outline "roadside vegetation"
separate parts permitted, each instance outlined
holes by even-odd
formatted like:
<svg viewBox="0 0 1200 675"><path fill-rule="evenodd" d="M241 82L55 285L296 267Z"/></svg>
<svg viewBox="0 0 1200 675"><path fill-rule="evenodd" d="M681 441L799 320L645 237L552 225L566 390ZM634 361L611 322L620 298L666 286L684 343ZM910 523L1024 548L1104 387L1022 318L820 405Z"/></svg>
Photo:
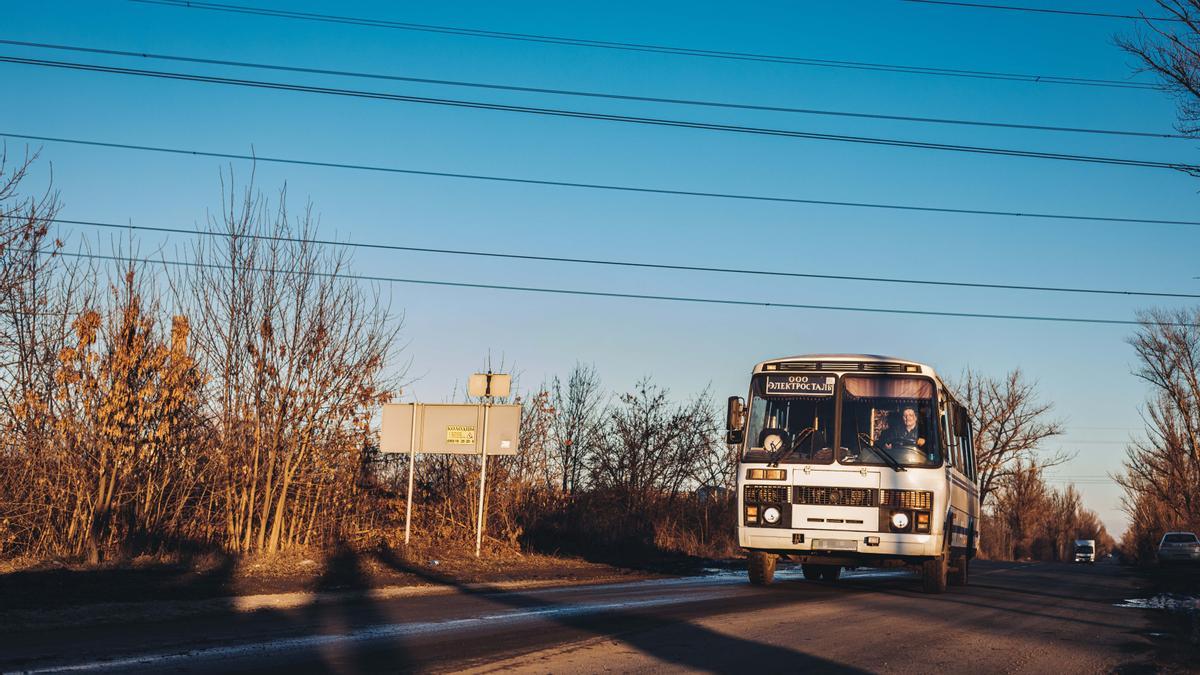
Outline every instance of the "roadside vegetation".
<svg viewBox="0 0 1200 675"><path fill-rule="evenodd" d="M975 423L974 445L983 511L980 532L981 553L987 558L999 560L1017 560L1068 561L1072 559L1075 539L1096 540L1097 556L1113 551L1114 542L1095 512L1084 507L1081 497L1072 484L1057 490L1046 481L1046 471L1067 461L1070 456L1044 453L1040 448L1046 440L1064 433L1062 423L1052 417L1053 405L1039 399L1035 383L1027 380L1020 370L1014 370L1001 377L992 377L968 370L957 385Z"/></svg>
<svg viewBox="0 0 1200 675"><path fill-rule="evenodd" d="M1124 472L1116 477L1126 493L1122 504L1131 521L1122 542L1124 554L1133 560L1146 564L1155 562L1157 548L1164 533L1177 530L1200 532L1200 310L1181 310L1172 312L1156 311L1144 313L1142 329L1130 341L1138 356L1137 375L1149 385L1150 393L1144 411L1147 425L1146 440L1133 442L1127 447Z"/></svg>
<svg viewBox="0 0 1200 675"><path fill-rule="evenodd" d="M28 155L0 167L0 560L107 562L206 551L238 556L352 547L402 549L408 458L377 452L377 412L404 380L400 317L375 290L347 276L352 261L342 248L316 244L313 209L289 212L286 192L270 198L223 182L221 208L170 264L78 257L88 249L56 239L59 196L48 190L32 198L21 187L37 158ZM738 556L733 534L735 458L724 441L720 410L708 392L681 400L648 378L627 389L607 389L595 368L580 362L567 374L525 389L511 401L523 405L521 453L488 462L485 548L492 557L534 552L625 564ZM987 558L1069 560L1074 539L1096 539L1100 555L1112 550L1112 539L1072 486L1055 489L1044 473L1068 458L1040 451L1045 441L1063 432L1050 403L1039 400L1035 385L1016 369L998 378L967 370L956 387L977 422L975 446L985 510L980 541ZM1139 374L1154 387L1151 443L1130 447L1129 506L1143 550L1162 528L1195 522L1198 488L1196 330L1163 325L1197 318L1151 313L1133 343L1145 366ZM480 463L469 457L422 456L417 460L411 553L473 549ZM137 252L136 239L121 245Z"/></svg>
<svg viewBox="0 0 1200 675"><path fill-rule="evenodd" d="M345 275L351 262L343 249L311 243L316 233L311 209L290 213L286 192L272 198L224 185L220 209L170 264L88 257L86 245L56 240L59 198L51 189L34 198L25 190L35 155L0 162L0 560L106 562L201 551L253 556L292 550L399 545L403 534L406 458L377 453L377 413L405 377L397 348L401 321L377 293ZM524 406L523 453L489 462L486 520L489 550L533 550L626 560L666 553L701 556L731 555L731 466L712 399L706 394L681 402L647 378L627 391L605 391L595 370L580 364L563 381L556 378L515 400ZM467 549L473 542L480 466L474 458L428 456L418 460L413 526L417 550ZM139 243L131 238L120 246L136 253Z"/></svg>
<svg viewBox="0 0 1200 675"><path fill-rule="evenodd" d="M391 388L386 368L399 324L379 298L334 275L348 265L341 252L300 242L312 233L311 214L290 215L282 193L276 204L250 192L226 191L222 210L191 248L188 267L168 268L119 259L102 263L78 256L51 236L59 201L52 192L32 200L17 191L34 160L27 156L0 169L0 413L0 556L61 557L98 562L105 557L211 546L230 552L271 552L320 542L345 532L359 517L363 449L372 442L370 419Z"/></svg>

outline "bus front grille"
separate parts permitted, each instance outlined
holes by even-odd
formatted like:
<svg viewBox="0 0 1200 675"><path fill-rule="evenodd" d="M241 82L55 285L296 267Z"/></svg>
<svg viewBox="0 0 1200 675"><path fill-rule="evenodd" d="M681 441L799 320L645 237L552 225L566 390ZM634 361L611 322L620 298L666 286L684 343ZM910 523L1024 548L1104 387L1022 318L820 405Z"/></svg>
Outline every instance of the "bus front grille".
<svg viewBox="0 0 1200 675"><path fill-rule="evenodd" d="M871 488L832 487L811 486L794 486L793 502L797 504L843 506L860 506L867 507L879 505L878 490Z"/></svg>
<svg viewBox="0 0 1200 675"><path fill-rule="evenodd" d="M787 502L787 488L783 486L745 485L744 500L747 503L776 504L783 504Z"/></svg>
<svg viewBox="0 0 1200 675"><path fill-rule="evenodd" d="M889 489L883 491L881 506L910 509L927 510L932 509L933 493L928 491Z"/></svg>

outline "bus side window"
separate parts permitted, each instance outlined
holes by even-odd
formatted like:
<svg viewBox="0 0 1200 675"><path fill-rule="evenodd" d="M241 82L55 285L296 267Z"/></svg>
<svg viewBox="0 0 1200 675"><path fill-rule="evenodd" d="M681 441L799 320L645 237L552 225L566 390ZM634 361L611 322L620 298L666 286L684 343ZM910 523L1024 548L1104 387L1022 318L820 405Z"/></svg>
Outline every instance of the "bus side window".
<svg viewBox="0 0 1200 675"><path fill-rule="evenodd" d="M948 442L945 447L947 461L950 465L961 468L961 460L959 455L957 438L953 432L952 420L954 419L954 407L951 403L947 408L947 414L942 421L943 428L947 430Z"/></svg>
<svg viewBox="0 0 1200 675"><path fill-rule="evenodd" d="M953 403L950 412L952 425L951 429L954 439L954 445L956 457L956 464L961 472L970 477L971 474L968 445L964 436L963 422L965 418L965 411L959 404Z"/></svg>
<svg viewBox="0 0 1200 675"><path fill-rule="evenodd" d="M969 448L970 456L971 477L973 481L977 481L977 472L973 434L969 421L968 420L967 431L967 447Z"/></svg>
<svg viewBox="0 0 1200 675"><path fill-rule="evenodd" d="M964 471L972 481L976 479L974 450L971 433L969 416L964 408L956 407L955 414L955 433L958 438L958 443L962 451L964 460Z"/></svg>

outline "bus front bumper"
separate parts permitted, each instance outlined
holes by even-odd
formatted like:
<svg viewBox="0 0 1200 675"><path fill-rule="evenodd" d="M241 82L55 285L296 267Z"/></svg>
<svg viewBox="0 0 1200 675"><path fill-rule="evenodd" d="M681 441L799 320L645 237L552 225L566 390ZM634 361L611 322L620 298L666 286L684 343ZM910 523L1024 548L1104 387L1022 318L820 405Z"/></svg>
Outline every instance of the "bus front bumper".
<svg viewBox="0 0 1200 675"><path fill-rule="evenodd" d="M941 538L932 534L915 534L876 532L793 529L789 530L765 528L741 527L739 531L739 545L746 549L770 551L780 553L846 555L857 557L866 556L893 557L906 556L937 556L943 551Z"/></svg>

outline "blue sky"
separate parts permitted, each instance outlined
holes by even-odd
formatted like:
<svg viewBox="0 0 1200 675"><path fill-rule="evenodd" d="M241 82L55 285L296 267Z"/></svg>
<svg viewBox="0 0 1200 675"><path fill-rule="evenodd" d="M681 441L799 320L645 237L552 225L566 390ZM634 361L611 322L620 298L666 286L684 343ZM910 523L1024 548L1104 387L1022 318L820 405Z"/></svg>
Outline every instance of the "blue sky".
<svg viewBox="0 0 1200 675"><path fill-rule="evenodd" d="M0 132L50 136L429 170L705 191L970 208L1196 220L1198 180L1172 171L721 133L270 91L1 64ZM286 184L295 207L312 200L326 234L362 242L820 273L1199 293L1196 227L935 214L610 192L259 164L256 181L267 192ZM515 366L526 389L580 361L594 363L609 388L622 391L648 375L682 398L709 387L717 397L744 392L750 367L764 358L811 352L883 352L923 361L952 376L969 366L991 375L1022 367L1067 425L1068 434L1047 447L1077 453L1055 476L1101 476L1119 468L1123 442L1138 431L1145 389L1134 376L1129 327L882 315L588 298L398 285L383 289L407 316L403 336L416 380L406 393L426 401L445 400L489 353ZM232 14L113 1L15 3L5 8L2 39L504 84L891 114L1161 132L1173 131L1174 102L1153 91L942 77L582 48ZM1133 78L1133 62L1111 43L1131 25L1118 20L936 7L888 0L754 3L396 3L245 0L255 6L504 31L828 59L1111 79ZM358 253L356 271L413 278L812 304L1131 319L1139 306L1179 306L1183 301L648 271L391 252ZM709 122L1165 161L1195 161L1195 141L990 129L594 100L194 66L0 46L0 54ZM190 228L219 204L221 160L43 143L68 218ZM1116 486L1088 482L1079 488L1112 530L1125 529ZM1125 12L1151 3L1055 1L1052 7ZM142 251L178 244L144 235ZM75 234L109 242L110 233L77 228Z"/></svg>

